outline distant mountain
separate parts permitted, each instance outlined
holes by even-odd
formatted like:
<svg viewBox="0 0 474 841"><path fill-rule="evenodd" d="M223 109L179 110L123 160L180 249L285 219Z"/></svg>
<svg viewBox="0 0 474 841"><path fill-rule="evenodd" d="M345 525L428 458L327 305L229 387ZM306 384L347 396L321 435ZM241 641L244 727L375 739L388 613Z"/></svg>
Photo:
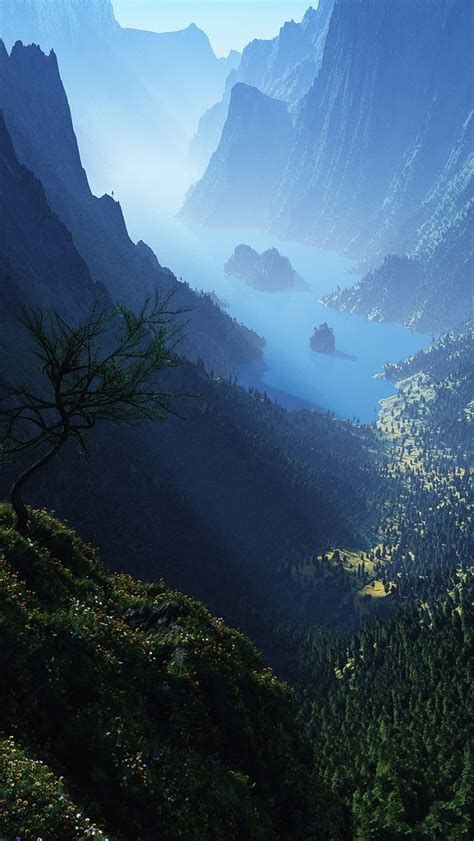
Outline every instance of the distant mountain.
<svg viewBox="0 0 474 841"><path fill-rule="evenodd" d="M277 188L281 172L294 140L294 128L285 104L270 97L253 87L238 83L232 89L228 116L219 146L211 159L204 178L190 190L181 213L185 219L196 220L212 226L236 226L243 225L264 226L267 220L268 208L267 199Z"/></svg>
<svg viewBox="0 0 474 841"><path fill-rule="evenodd" d="M326 37L335 0L320 0L316 10L310 6L300 24L292 21L285 23L277 37L270 40L254 40L244 49L239 66L229 74L226 84L226 90L223 100L213 106L201 118L197 132L191 143L190 156L198 170L203 171L218 145L226 119L233 85L239 82L255 87L270 96L286 102L292 108L312 85L320 69Z"/></svg>
<svg viewBox="0 0 474 841"><path fill-rule="evenodd" d="M155 33L121 28L115 20L111 0L2 0L0 7L0 34L9 50L18 39L26 44L37 43L47 52L53 47L60 62L62 77L67 90L83 158L95 188L104 191L115 189L130 190L146 177L162 188L172 166L174 177L178 177L177 159L183 159L201 114L221 96L226 76L239 59L234 53L228 59L216 59L206 35L194 25L176 33Z"/></svg>
<svg viewBox="0 0 474 841"><path fill-rule="evenodd" d="M420 263L419 282L406 306L399 302L400 313L385 309L380 317L400 318L420 327L450 325L468 305L473 271L472 176L474 69L472 59L474 44L473 9L469 0L429 0L425 3L385 0L353 2L338 0L332 14L320 72L310 91L300 101L296 109L294 142L288 157L283 155L277 188L260 197L260 218L265 226L284 236L345 251L375 267L388 253L406 256ZM228 138L253 146L254 123L252 110L247 116L230 111L221 142L215 154L221 163L219 201L227 206L227 216L236 219L243 210L232 184L234 149ZM209 223L210 219L200 208L212 207L217 195L212 162L195 191L202 199L196 208L192 193L184 209L195 220ZM381 295L372 300L370 292L366 298L350 300L350 308L361 312L380 307ZM386 277L388 299L397 297L397 280L392 272L389 278L381 268L380 278ZM250 187L258 173L249 161L246 184ZM263 128L258 127L258 143L264 147ZM340 297L340 306L347 306L346 292ZM270 131L266 140L271 150L273 138Z"/></svg>
<svg viewBox="0 0 474 841"><path fill-rule="evenodd" d="M299 24L293 20L284 24L278 36L271 40L254 40L245 48L236 76L236 80L258 88L272 97L294 104L308 91L317 76L322 62L325 43L335 0L320 0L317 9L310 7Z"/></svg>
<svg viewBox="0 0 474 841"><path fill-rule="evenodd" d="M19 326L12 317L24 303L57 304L75 319L108 286L113 298L122 297L132 306L156 285L163 292L176 290L176 305L191 306L186 339L179 348L189 359L163 377L165 390L190 395L179 403L179 414L160 426L143 424L131 430L98 430L89 464L70 447L65 463L52 464L32 490L32 503L51 506L81 525L85 535L99 543L110 566L121 568L126 545L137 572L152 580L164 575L176 586L184 588L263 640L266 620L253 618L258 604L263 618L274 612L282 616L315 616L333 624L343 610L345 624L356 623L356 613L344 603L352 586L348 576L336 575L308 587L292 574L293 562L335 542L359 544L370 525L370 505L365 494L376 479L367 469L373 457L366 449L367 433L362 436L349 425L312 411L293 416L260 394L247 393L221 377L261 351L261 339L235 323L207 296L198 296L163 268L144 244L136 246L129 240L119 205L107 196L98 199L92 195L82 166L55 55L45 56L39 47L16 45L11 54L0 50L0 101L6 116L1 132L0 311L8 320L8 332L3 322L0 341L1 376L11 380L14 366L22 365L21 377L35 375ZM0 493L5 497L16 465L6 465L0 472ZM96 514L108 497L107 528ZM26 166L42 177L43 187ZM140 545L140 559L132 549Z"/></svg>
<svg viewBox="0 0 474 841"><path fill-rule="evenodd" d="M397 251L408 248L429 257L443 235L441 220L436 219L442 199L449 193L449 205L444 208L443 228L458 215L464 216L468 205L469 163L472 135L473 76L472 53L473 42L472 5L466 0L430 0L424 4L401 1L380 0L376 3L337 2L328 35L319 79L299 106L297 141L283 179L277 203L279 214L277 225L283 233L311 239L333 247L349 247L352 253L364 254L367 250L383 255L396 243Z"/></svg>
<svg viewBox="0 0 474 841"><path fill-rule="evenodd" d="M55 55L45 56L39 47L15 44L10 57L0 41L0 104L20 162L33 171L43 184L49 204L72 233L76 248L87 263L94 280L106 286L114 300L121 300L133 306L158 287L163 294L176 293L175 306L189 310L188 338L182 349L193 359L202 359L211 368L221 373L234 373L240 365L260 356L263 341L252 332L238 325L206 296L196 296L187 285L178 282L169 269L162 268L152 251L142 241L136 246L129 238L120 205L107 194L98 199L92 194L82 165L66 96L60 77Z"/></svg>

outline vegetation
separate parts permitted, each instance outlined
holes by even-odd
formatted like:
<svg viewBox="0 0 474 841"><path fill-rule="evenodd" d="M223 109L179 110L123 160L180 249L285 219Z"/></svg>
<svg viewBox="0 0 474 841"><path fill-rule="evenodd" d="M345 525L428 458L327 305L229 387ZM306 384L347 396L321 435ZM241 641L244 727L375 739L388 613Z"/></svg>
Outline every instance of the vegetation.
<svg viewBox="0 0 474 841"><path fill-rule="evenodd" d="M293 677L300 687L299 700L308 722L317 764L327 784L344 804L344 838L365 841L412 839L416 841L469 841L473 834L472 766L473 730L472 726L473 646L473 569L455 572L444 596L403 611L389 621L369 625L353 637L331 635L318 629L293 640L299 650L298 662L293 664Z"/></svg>
<svg viewBox="0 0 474 841"><path fill-rule="evenodd" d="M326 798L311 768L311 754L297 725L290 690L265 669L248 640L210 615L201 605L161 584L146 585L125 575L107 576L95 555L70 529L44 512L33 512L28 538L14 528L12 510L5 506L0 512L0 592L2 601L0 715L0 751L1 783L0 836L30 837L45 832L47 837L87 839L96 825L110 839L169 839L302 839L331 838L330 798Z"/></svg>
<svg viewBox="0 0 474 841"><path fill-rule="evenodd" d="M160 584L143 584L123 574L107 576L94 554L68 528L44 512L34 512L27 536L15 530L12 509L5 507L0 512L0 594L4 607L0 624L0 772L0 836L81 838L150 839L159 831L164 839L327 839L331 841L468 841L472 837L471 812L472 571L470 564L471 373L463 339L452 336L397 367L398 395L385 401L373 428L316 412L288 412L260 394L186 364L161 374L164 394L193 391L201 396L190 404L189 422L177 453L171 423L163 425L159 461L171 475L184 469L185 491L202 504L216 477L209 469L210 452L224 477L222 510L236 518L242 495L241 463L257 466L251 478L256 527L250 536L254 554L225 556L184 517L179 499L166 512L167 545L173 547L185 523L190 532L179 571L161 555L158 569L174 580L193 581L244 624L280 674L295 686L296 696L264 667L249 642L188 598ZM158 505L156 479L150 496L151 445L143 456L128 452L144 486L135 502L127 485L127 504L137 505L137 546ZM85 471L76 475L84 500L71 503L85 514L92 480ZM105 542L117 548L110 524L99 523ZM230 520L225 520L228 546L240 536ZM272 509L266 509L263 491L273 477ZM215 492L206 502L216 508Z"/></svg>
<svg viewBox="0 0 474 841"><path fill-rule="evenodd" d="M11 497L20 531L26 532L28 524L28 513L22 497L23 488L34 474L56 457L70 439L78 440L82 451L87 452L86 435L100 422L106 421L118 424L133 424L143 420L158 420L170 413L173 397L160 389L157 378L162 369L170 365L177 331L169 326L173 314L168 309L169 300L163 303L157 296L154 301L146 300L137 315L122 305L114 311L96 308L89 317L78 325L70 324L58 311L26 310L22 321L33 342L33 351L41 366L32 388L27 385L2 385L0 392L0 456L4 459L32 450L39 451L38 459L21 472L12 485Z"/></svg>

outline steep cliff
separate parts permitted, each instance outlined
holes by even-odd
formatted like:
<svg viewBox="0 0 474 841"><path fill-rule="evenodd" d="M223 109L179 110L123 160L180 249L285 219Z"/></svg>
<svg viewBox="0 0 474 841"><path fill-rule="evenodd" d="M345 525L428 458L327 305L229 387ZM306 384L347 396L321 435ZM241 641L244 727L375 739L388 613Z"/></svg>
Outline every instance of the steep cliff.
<svg viewBox="0 0 474 841"><path fill-rule="evenodd" d="M228 60L216 59L206 35L194 25L176 33L155 33L121 28L115 20L111 0L6 0L2 0L0 7L0 36L10 49L17 40L39 44L47 53L53 48L58 56L85 164L95 189L100 191L119 190L132 192L143 177L143 165L149 163L148 184L152 176L156 187L172 195L173 182L178 181L189 142L203 112L221 97L226 77L238 59L233 53Z"/></svg>
<svg viewBox="0 0 474 841"><path fill-rule="evenodd" d="M300 105L297 119L298 137L283 180L276 206L279 210L278 228L283 232L360 252L368 248L385 254L390 244L412 249L418 246L423 226L436 215L436 206L451 182L455 193L450 196L452 218L465 204L468 150L465 139L472 102L472 6L465 0L446 0L421 4L384 0L357 2L340 1L336 4L327 39L325 54L318 80ZM425 239L425 253L433 247Z"/></svg>
<svg viewBox="0 0 474 841"><path fill-rule="evenodd" d="M260 219L279 235L349 252L375 266L390 252L416 260L421 266L419 283L407 303L399 301L399 312L381 310L380 317L399 318L424 327L451 326L468 307L473 268L472 173L474 65L472 61L474 33L472 4L466 0L428 0L424 3L384 0L337 0L331 19L320 71L310 91L297 103L294 141L288 158L283 158L277 187L260 196ZM227 204L229 216L240 207L231 188L225 161L231 161L233 152L221 143L215 155L222 162L220 202ZM234 129L230 112L226 127L226 138L252 136L252 115L239 114L239 134ZM208 186L207 205L211 207L216 190L211 186L211 165L201 181ZM350 307L363 313L371 309L369 300L358 302L353 296ZM250 161L244 177L250 185L257 172ZM390 279L387 300L397 298L397 287ZM332 301L335 305L346 306L347 292ZM205 210L196 211L193 218L207 221ZM379 310L381 294L371 304ZM267 135L269 150L274 139Z"/></svg>
<svg viewBox="0 0 474 841"><path fill-rule="evenodd" d="M299 24L293 20L285 23L277 37L270 41L254 40L243 51L241 63L237 71L237 80L258 88L270 96L294 104L308 91L317 76L322 62L325 43L334 4L332 0L321 0L316 10L310 7Z"/></svg>
<svg viewBox="0 0 474 841"><path fill-rule="evenodd" d="M181 212L184 218L216 226L234 226L245 225L266 226L268 217L268 197L276 190L282 168L291 148L294 137L294 129L286 107L283 103L268 96L253 87L238 83L232 89L228 116L218 148L212 157L203 179L189 191L185 204Z"/></svg>
<svg viewBox="0 0 474 841"><path fill-rule="evenodd" d="M49 206L42 185L29 170L19 164L3 117L0 111L0 276L2 305L0 309L0 318L3 332L7 329L10 318L19 312L23 306L40 304L52 306L71 316L81 312L85 314L101 291L93 283L87 266L76 250L70 233Z"/></svg>
<svg viewBox="0 0 474 841"><path fill-rule="evenodd" d="M136 246L129 238L120 205L107 194L98 199L92 194L82 165L68 103L53 52L47 58L38 46L25 47L17 42L10 55L0 46L0 104L19 159L39 177L43 185L50 205L72 233L75 245L87 264L95 281L105 284L113 297L134 306L157 287L165 294L176 292L175 307L191 310L187 343L182 348L192 359L200 358L216 371L233 374L239 365L260 355L263 342L256 335L236 324L207 297L198 297L186 285L179 283L169 270L161 267L152 251L142 241Z"/></svg>
<svg viewBox="0 0 474 841"><path fill-rule="evenodd" d="M291 110L312 85L320 69L329 24L334 4L333 0L320 0L316 11L311 6L300 23L292 21L285 23L277 37L270 40L254 40L244 49L239 66L227 78L224 98L203 115L190 148L191 157L198 171L204 170L212 154L217 148L228 113L232 87L239 82L255 87L272 97L287 102Z"/></svg>

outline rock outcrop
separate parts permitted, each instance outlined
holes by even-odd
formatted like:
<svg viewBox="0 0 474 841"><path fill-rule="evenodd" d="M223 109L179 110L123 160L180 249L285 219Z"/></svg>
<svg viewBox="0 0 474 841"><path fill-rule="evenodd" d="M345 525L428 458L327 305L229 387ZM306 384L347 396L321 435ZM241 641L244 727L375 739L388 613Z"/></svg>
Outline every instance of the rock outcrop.
<svg viewBox="0 0 474 841"><path fill-rule="evenodd" d="M248 245L242 244L237 246L232 256L227 262L225 266L226 273L242 279L249 286L262 291L271 292L305 288L305 283L293 268L288 258L284 256L275 248L269 249L260 254Z"/></svg>

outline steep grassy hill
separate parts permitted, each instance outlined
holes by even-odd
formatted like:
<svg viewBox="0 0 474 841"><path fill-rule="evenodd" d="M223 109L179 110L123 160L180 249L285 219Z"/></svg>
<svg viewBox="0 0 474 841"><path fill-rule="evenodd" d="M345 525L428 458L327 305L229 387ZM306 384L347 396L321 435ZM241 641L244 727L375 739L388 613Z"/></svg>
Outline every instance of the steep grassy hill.
<svg viewBox="0 0 474 841"><path fill-rule="evenodd" d="M302 839L331 838L331 829L319 826L321 789L313 778L311 754L295 722L291 691L266 669L248 640L210 615L202 605L160 583L149 586L124 575L108 576L94 553L69 528L43 511L34 513L28 539L13 529L12 509L0 507L0 672L0 838L83 839L93 837L116 839L266 839Z"/></svg>

